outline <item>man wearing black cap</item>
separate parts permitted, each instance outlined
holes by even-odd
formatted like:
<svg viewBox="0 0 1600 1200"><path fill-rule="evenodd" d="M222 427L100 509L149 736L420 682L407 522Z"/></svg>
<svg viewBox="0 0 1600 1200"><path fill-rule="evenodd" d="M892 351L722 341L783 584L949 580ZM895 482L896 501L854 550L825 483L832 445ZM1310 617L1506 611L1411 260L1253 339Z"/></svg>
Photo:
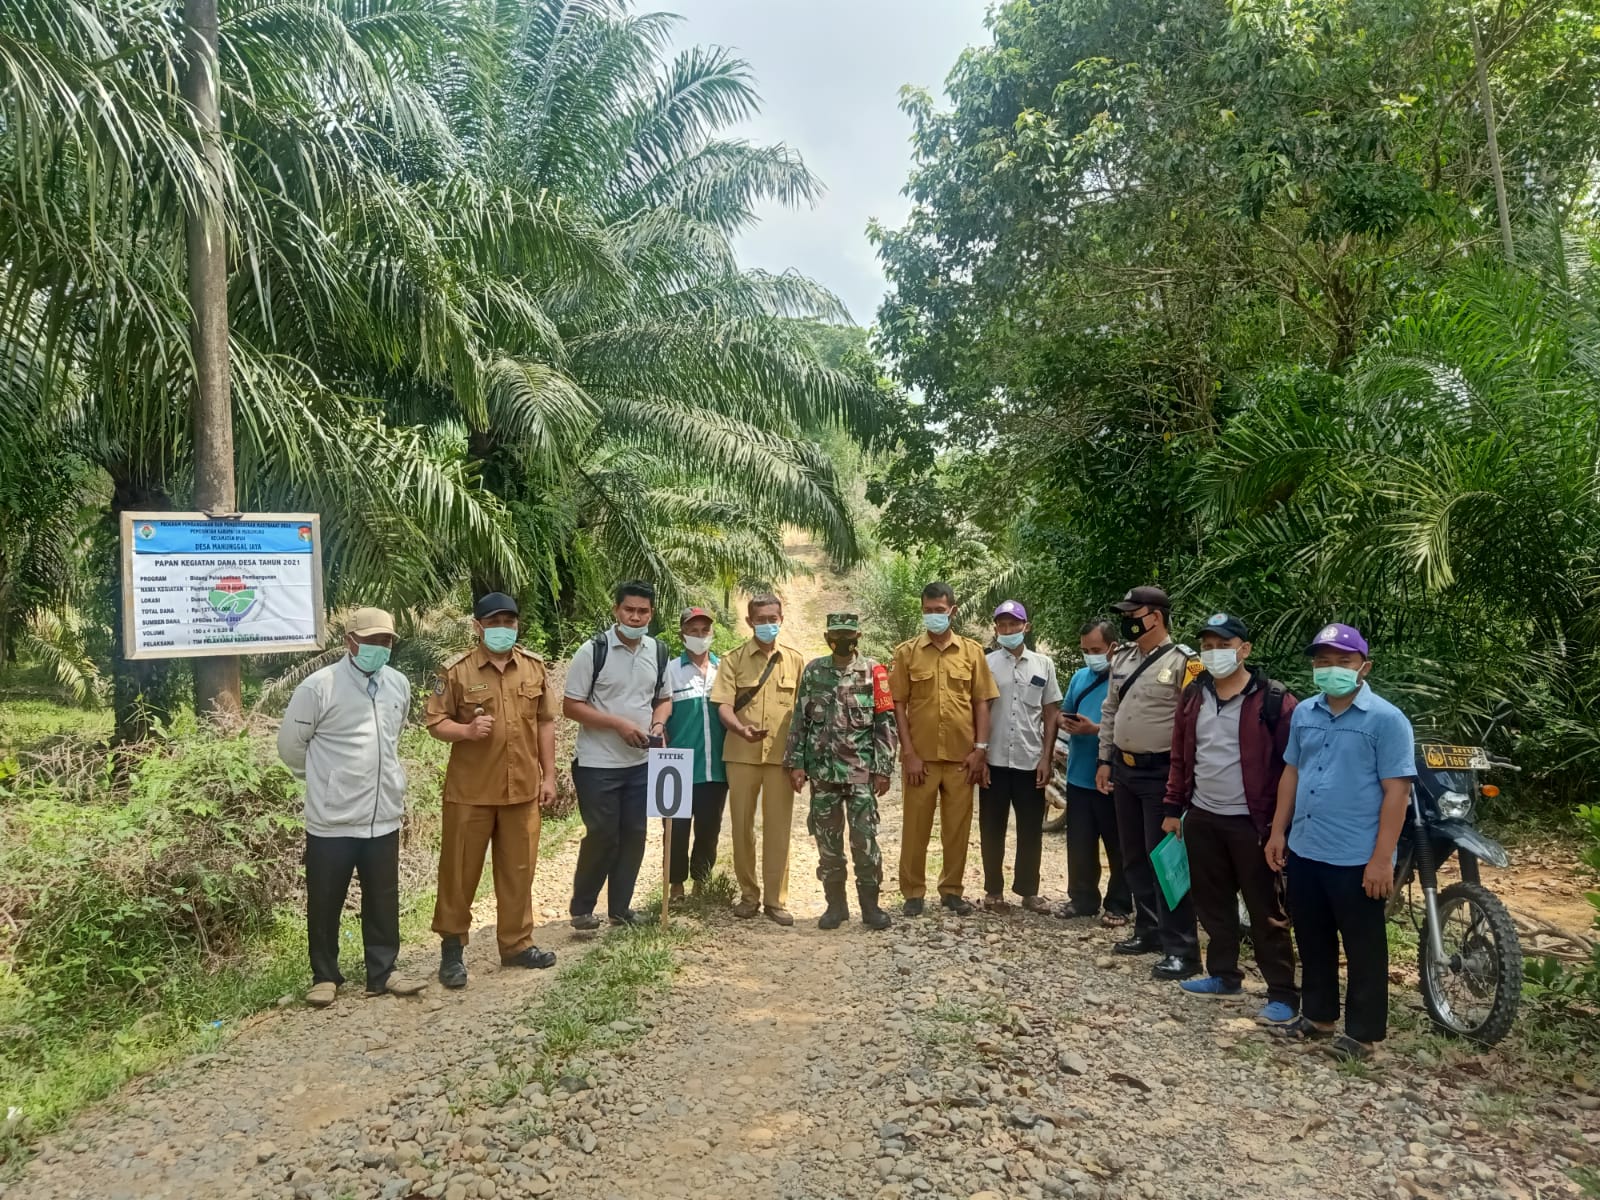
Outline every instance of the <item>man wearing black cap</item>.
<svg viewBox="0 0 1600 1200"><path fill-rule="evenodd" d="M445 777L441 850L433 930L441 936L440 982L453 989L468 983L463 954L471 926L471 909L487 852L492 850L499 950L502 965L535 968L552 967L557 956L534 945L531 887L537 857L541 804L555 800L555 700L541 656L518 643L519 614L516 601L503 593L488 593L474 605L474 628L481 644L441 665L426 707L424 719L431 736L453 745Z"/></svg>
<svg viewBox="0 0 1600 1200"><path fill-rule="evenodd" d="M1200 638L1203 673L1184 691L1175 725L1164 828L1182 838L1189 858L1192 903L1209 939L1206 953L1207 975L1179 985L1189 995L1222 998L1241 995L1243 976L1239 966L1241 936L1237 898L1242 893L1249 915L1256 962L1267 987L1268 1002L1257 1019L1276 1026L1292 1021L1300 1009L1292 941L1280 876L1267 863L1263 849L1271 832L1295 699L1285 686L1246 662L1252 649L1247 624L1229 613L1216 613L1207 619Z"/></svg>
<svg viewBox="0 0 1600 1200"><path fill-rule="evenodd" d="M1192 904L1186 895L1174 910L1168 907L1156 879L1149 853L1162 840L1165 796L1175 715L1182 690L1200 671L1200 661L1188 647L1173 644L1169 632L1170 599L1160 587L1144 586L1131 589L1114 607L1121 619L1122 645L1114 657L1102 712L1096 785L1101 793L1114 795L1126 877L1136 905L1134 935L1113 947L1118 954L1133 955L1159 952L1163 955L1151 970L1156 979L1182 980L1199 972L1198 936Z"/></svg>

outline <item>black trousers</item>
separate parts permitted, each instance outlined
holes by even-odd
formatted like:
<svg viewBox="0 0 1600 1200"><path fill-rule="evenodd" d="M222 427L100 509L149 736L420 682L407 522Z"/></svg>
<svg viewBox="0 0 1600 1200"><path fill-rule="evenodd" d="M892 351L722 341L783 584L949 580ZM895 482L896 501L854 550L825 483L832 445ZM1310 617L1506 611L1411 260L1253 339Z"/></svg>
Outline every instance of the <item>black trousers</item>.
<svg viewBox="0 0 1600 1200"><path fill-rule="evenodd" d="M1242 894L1250 919L1256 964L1267 985L1269 999L1298 1009L1299 999L1290 924L1283 897L1283 877L1266 864L1262 836L1248 815L1221 815L1196 807L1190 809L1183 830L1191 877L1191 894L1199 922L1207 933L1206 964L1208 973L1237 988L1244 980L1239 965L1241 934L1236 896Z"/></svg>
<svg viewBox="0 0 1600 1200"><path fill-rule="evenodd" d="M1013 891L1024 898L1039 894L1044 812L1047 804L1044 789L1037 786L1035 771L1000 767L990 767L990 785L979 789L979 829L985 893L994 897L1004 891L1004 859L1010 811L1015 808L1017 820L1017 839L1013 870Z"/></svg>
<svg viewBox="0 0 1600 1200"><path fill-rule="evenodd" d="M1336 1023L1340 1014L1339 965L1341 940L1348 971L1345 1012L1345 1032L1359 1042L1375 1042L1385 1039L1388 1013L1388 955L1385 900L1367 897L1362 885L1365 866L1339 866L1304 858L1290 852L1287 867L1291 915L1301 963L1304 1017L1315 1022Z"/></svg>
<svg viewBox="0 0 1600 1200"><path fill-rule="evenodd" d="M601 887L607 887L609 915L618 916L628 914L644 852L647 826L646 811L647 765L619 768L588 767L573 763L572 774L585 833L579 847L569 911L574 916L593 913Z"/></svg>
<svg viewBox="0 0 1600 1200"><path fill-rule="evenodd" d="M715 864L728 789L727 782L699 782L692 786L692 818L673 819L670 872L669 877L670 884L681 885L691 878L697 882L703 882L709 878ZM691 826L693 835L693 850L691 855Z"/></svg>
<svg viewBox="0 0 1600 1200"><path fill-rule="evenodd" d="M309 958L314 983L344 983L339 967L340 921L352 875L358 876L361 893L360 907L367 991L382 992L395 965L400 945L399 887L399 830L377 838L307 836L304 857L307 891L307 925Z"/></svg>
<svg viewBox="0 0 1600 1200"><path fill-rule="evenodd" d="M1161 829L1165 814L1162 806L1169 767L1164 763L1134 768L1119 762L1113 765L1114 796L1126 875L1135 904L1135 936L1159 934L1163 954L1197 962L1199 958L1198 933L1191 897L1186 895L1175 909L1169 908L1155 876L1149 853L1166 836Z"/></svg>
<svg viewBox="0 0 1600 1200"><path fill-rule="evenodd" d="M1132 896L1126 879L1114 798L1100 793L1097 789L1067 784L1067 895L1077 913L1092 915L1101 909L1100 880L1101 876L1100 845L1104 845L1109 868L1104 907L1110 913L1128 917L1134 910Z"/></svg>

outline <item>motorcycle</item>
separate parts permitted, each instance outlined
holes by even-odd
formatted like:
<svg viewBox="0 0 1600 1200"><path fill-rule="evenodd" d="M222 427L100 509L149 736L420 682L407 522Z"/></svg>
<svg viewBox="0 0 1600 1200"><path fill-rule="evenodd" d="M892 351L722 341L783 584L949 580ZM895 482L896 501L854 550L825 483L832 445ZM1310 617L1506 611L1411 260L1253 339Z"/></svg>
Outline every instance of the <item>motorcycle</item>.
<svg viewBox="0 0 1600 1200"><path fill-rule="evenodd" d="M1404 827L1397 846L1395 889L1389 905L1392 916L1402 907L1401 894L1414 880L1421 886L1423 914L1419 922L1408 890L1404 905L1419 930L1419 984L1427 1013L1438 1028L1486 1047L1498 1043L1511 1030L1520 1001L1524 962L1515 925L1503 902L1481 883L1480 863L1506 868L1510 860L1504 848L1475 828L1472 820L1480 795L1497 796L1498 788L1478 782L1480 774L1493 768L1520 770L1512 762L1492 757L1483 748L1420 742L1416 748L1417 773ZM1462 880L1440 890L1438 879L1439 867L1456 854Z"/></svg>

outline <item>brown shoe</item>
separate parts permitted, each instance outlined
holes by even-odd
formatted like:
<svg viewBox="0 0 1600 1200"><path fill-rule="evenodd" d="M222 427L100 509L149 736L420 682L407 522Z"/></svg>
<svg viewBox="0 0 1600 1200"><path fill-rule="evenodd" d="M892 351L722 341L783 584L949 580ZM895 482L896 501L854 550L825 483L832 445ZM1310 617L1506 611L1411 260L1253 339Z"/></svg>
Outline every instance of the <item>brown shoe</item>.
<svg viewBox="0 0 1600 1200"><path fill-rule="evenodd" d="M306 993L305 1001L310 1007L323 1008L329 1006L335 1001L337 994L337 985L332 982L325 981L314 984Z"/></svg>
<svg viewBox="0 0 1600 1200"><path fill-rule="evenodd" d="M1021 907L1027 911L1039 914L1049 914L1052 910L1050 903L1041 896L1035 895L1022 898Z"/></svg>
<svg viewBox="0 0 1600 1200"><path fill-rule="evenodd" d="M768 919L781 926L788 927L794 925L794 918L786 908L768 905L763 909Z"/></svg>
<svg viewBox="0 0 1600 1200"><path fill-rule="evenodd" d="M415 996L424 991L427 985L426 980L410 978L397 972L390 974L383 988L376 991L370 990L366 994L374 996L386 993L402 997Z"/></svg>
<svg viewBox="0 0 1600 1200"><path fill-rule="evenodd" d="M685 890L683 884L672 884L670 888L669 895L670 900L675 901L681 901L685 899Z"/></svg>
<svg viewBox="0 0 1600 1200"><path fill-rule="evenodd" d="M733 916L743 919L749 919L755 917L760 910L760 904L754 900L741 900L732 907Z"/></svg>

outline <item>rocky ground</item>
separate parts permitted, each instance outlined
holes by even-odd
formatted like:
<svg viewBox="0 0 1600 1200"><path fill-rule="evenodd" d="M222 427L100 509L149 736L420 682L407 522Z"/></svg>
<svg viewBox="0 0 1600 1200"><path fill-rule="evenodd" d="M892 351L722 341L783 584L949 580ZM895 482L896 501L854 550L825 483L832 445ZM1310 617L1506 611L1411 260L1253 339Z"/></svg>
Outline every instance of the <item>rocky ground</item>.
<svg viewBox="0 0 1600 1200"><path fill-rule="evenodd" d="M793 929L735 920L724 910L684 914L671 986L648 998L639 1019L607 1029L609 1048L561 1066L554 1084L520 1083L541 1039L526 1013L552 975L498 970L490 937L473 940L469 989L403 1001L344 995L332 1010L270 1013L220 1052L143 1083L48 1141L4 1199L257 1197L302 1200L534 1197L958 1197L1371 1197L1530 1198L1580 1194L1564 1170L1600 1140L1593 1096L1553 1096L1535 1119L1511 1119L1487 1101L1482 1072L1431 1070L1393 1052L1371 1070L1340 1069L1318 1054L1271 1045L1250 1019L1260 995L1238 1002L1195 1001L1145 977L1145 964L1111 957L1112 930L1029 915L897 919L893 930L818 932L814 850L796 820ZM551 924L540 939L571 961L585 948L558 917L575 845L569 843L542 868L538 895ZM1050 838L1046 878L1061 879L1063 846ZM885 807L887 846L899 844L893 797Z"/></svg>

